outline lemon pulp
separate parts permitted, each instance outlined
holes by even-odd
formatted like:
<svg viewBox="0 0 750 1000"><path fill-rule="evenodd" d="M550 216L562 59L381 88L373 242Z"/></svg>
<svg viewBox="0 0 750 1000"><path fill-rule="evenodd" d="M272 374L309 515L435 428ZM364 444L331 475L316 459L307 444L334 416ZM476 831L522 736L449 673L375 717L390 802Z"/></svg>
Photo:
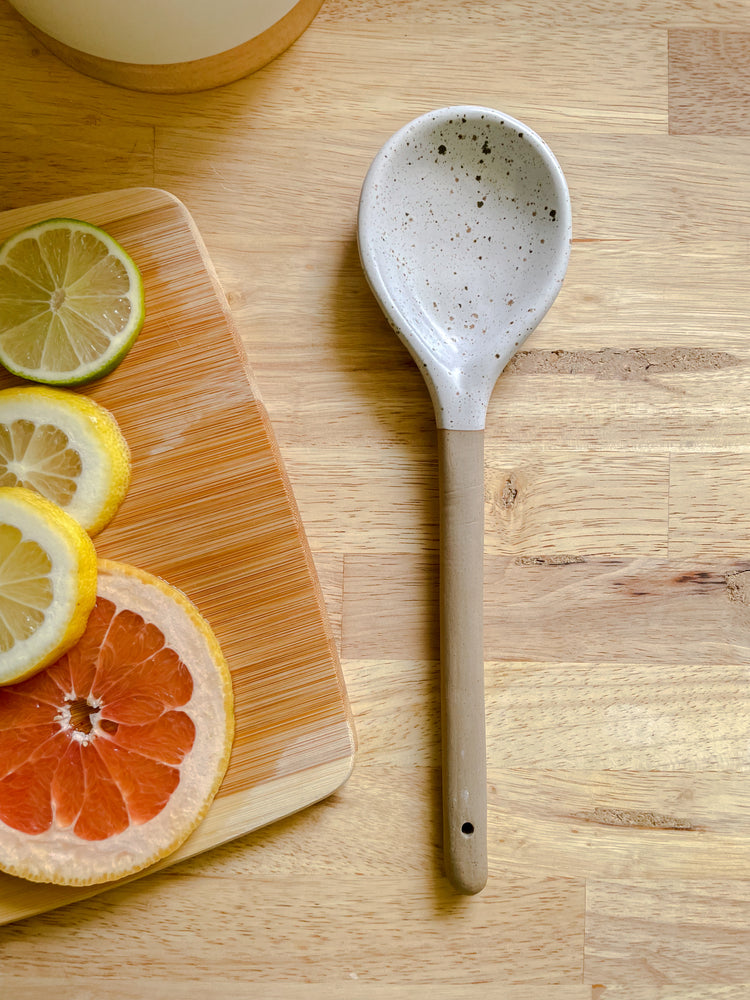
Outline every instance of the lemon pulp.
<svg viewBox="0 0 750 1000"><path fill-rule="evenodd" d="M56 659L78 640L85 628L96 597L97 564L94 546L86 531L69 515L51 501L23 487L0 488L0 684L7 684L29 676Z"/></svg>
<svg viewBox="0 0 750 1000"><path fill-rule="evenodd" d="M52 562L44 548L36 541L24 538L22 532L14 525L0 523L0 654L10 652L16 644L29 638L44 620L45 613L53 599L53 591L49 575L52 569Z"/></svg>
<svg viewBox="0 0 750 1000"><path fill-rule="evenodd" d="M0 487L23 486L34 490L62 507L91 534L95 534L113 517L127 491L130 481L130 450L113 414L88 397L64 390L35 386L0 391Z"/></svg>

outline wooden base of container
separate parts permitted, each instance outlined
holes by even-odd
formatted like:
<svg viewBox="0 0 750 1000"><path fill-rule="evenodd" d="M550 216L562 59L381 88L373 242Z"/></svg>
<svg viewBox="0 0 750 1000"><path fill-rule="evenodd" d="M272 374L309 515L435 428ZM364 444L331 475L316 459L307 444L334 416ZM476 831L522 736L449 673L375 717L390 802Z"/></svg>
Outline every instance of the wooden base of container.
<svg viewBox="0 0 750 1000"><path fill-rule="evenodd" d="M294 7L283 17L264 32L237 46L209 57L179 63L157 64L127 63L98 57L71 47L51 37L23 18L33 35L60 59L81 73L127 89L163 93L184 93L202 91L223 85L255 72L286 50L305 30L319 11L324 0L298 0Z"/></svg>

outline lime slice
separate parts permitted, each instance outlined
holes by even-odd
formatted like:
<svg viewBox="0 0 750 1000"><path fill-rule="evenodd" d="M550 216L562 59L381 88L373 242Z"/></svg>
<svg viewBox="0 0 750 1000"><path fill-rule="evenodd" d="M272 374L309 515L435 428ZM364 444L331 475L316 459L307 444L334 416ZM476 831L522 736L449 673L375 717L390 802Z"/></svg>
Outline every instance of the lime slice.
<svg viewBox="0 0 750 1000"><path fill-rule="evenodd" d="M97 570L96 553L90 537L76 521L55 504L34 492L18 488L0 488L0 684L8 684L29 676L54 661L75 643L83 633L96 598Z"/></svg>
<svg viewBox="0 0 750 1000"><path fill-rule="evenodd" d="M50 219L21 230L0 246L0 362L12 373L30 380L53 385L79 385L106 375L121 361L134 342L144 321L144 290L139 270L125 250L108 233L86 222L68 219Z"/></svg>
<svg viewBox="0 0 750 1000"><path fill-rule="evenodd" d="M130 454L128 446L113 415L90 398L66 390L36 386L0 390L0 487L22 486L34 490L63 508L93 535L109 522L125 497L130 481Z"/></svg>

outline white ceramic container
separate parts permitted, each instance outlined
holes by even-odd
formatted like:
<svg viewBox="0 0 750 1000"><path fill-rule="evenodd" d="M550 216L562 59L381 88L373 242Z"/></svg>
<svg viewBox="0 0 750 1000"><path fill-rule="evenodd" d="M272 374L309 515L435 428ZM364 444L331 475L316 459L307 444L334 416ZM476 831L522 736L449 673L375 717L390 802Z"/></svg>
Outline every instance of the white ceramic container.
<svg viewBox="0 0 750 1000"><path fill-rule="evenodd" d="M202 90L227 83L261 68L292 44L313 20L323 0L10 0L36 36L59 57L81 72L124 87L146 91L183 92Z"/></svg>

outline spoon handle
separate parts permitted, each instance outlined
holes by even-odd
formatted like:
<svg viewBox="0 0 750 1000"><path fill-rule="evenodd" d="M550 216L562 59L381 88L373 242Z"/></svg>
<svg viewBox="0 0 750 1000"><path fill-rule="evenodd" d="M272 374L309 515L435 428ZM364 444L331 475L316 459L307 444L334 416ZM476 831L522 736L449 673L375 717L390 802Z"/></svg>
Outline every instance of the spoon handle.
<svg viewBox="0 0 750 1000"><path fill-rule="evenodd" d="M440 618L444 849L446 873L453 886L464 894L473 894L485 887L487 876L487 792L485 730L483 629L484 485L483 430L438 430L440 470Z"/></svg>

